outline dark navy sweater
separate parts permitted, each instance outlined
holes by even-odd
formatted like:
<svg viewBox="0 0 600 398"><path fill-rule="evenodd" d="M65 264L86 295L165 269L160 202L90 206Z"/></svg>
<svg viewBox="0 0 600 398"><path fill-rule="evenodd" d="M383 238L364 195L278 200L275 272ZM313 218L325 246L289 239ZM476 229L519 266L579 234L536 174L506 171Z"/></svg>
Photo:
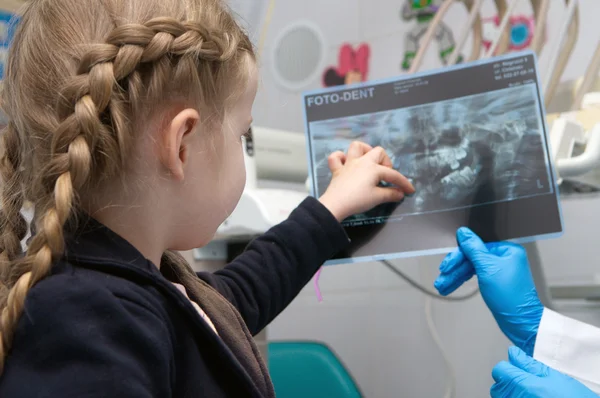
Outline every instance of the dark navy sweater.
<svg viewBox="0 0 600 398"><path fill-rule="evenodd" d="M163 275L156 266L146 259L128 242L104 226L91 220L92 227L67 240L67 256L53 267L52 274L30 290L0 382L0 398L32 398L51 397L62 398L105 397L109 398L192 397L261 397L260 393L231 350L201 318L190 302ZM222 270L214 273L198 273L199 277L235 306L252 334L258 333L292 301L322 263L348 245L348 239L342 227L316 199L308 198L285 221L251 243L243 254Z"/></svg>

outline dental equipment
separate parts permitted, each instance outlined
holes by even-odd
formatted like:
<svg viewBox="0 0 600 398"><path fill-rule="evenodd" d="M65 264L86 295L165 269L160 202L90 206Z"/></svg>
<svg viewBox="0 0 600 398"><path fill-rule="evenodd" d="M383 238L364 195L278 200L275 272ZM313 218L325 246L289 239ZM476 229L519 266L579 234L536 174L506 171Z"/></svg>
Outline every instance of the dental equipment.
<svg viewBox="0 0 600 398"><path fill-rule="evenodd" d="M547 67L546 78L543 85L543 90L545 98L545 106L548 106L550 103L571 55L574 49L577 40L579 28L579 17L578 0L567 0L568 2L564 21L559 31L557 40L551 53L551 57Z"/></svg>

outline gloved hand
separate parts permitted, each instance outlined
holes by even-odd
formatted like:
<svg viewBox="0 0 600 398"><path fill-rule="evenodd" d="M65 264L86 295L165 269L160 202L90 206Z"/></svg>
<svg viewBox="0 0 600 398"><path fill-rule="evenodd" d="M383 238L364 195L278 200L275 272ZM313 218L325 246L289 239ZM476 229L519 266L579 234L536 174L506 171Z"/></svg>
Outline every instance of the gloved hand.
<svg viewBox="0 0 600 398"><path fill-rule="evenodd" d="M538 297L530 270L525 249L521 246L510 243L494 243L484 244L480 238L467 228L460 228L457 232L457 239L459 247L445 258L440 266L440 275L433 284L440 294L447 295L451 293L476 274L482 296L504 334L517 346L524 350L527 354L532 355L539 325L541 320L544 308Z"/></svg>
<svg viewBox="0 0 600 398"><path fill-rule="evenodd" d="M500 362L493 370L492 375L495 382L491 389L491 398L563 398L567 397L580 398L598 398L598 395L576 380L553 369L535 360L516 347L510 347L509 352L509 362Z"/></svg>

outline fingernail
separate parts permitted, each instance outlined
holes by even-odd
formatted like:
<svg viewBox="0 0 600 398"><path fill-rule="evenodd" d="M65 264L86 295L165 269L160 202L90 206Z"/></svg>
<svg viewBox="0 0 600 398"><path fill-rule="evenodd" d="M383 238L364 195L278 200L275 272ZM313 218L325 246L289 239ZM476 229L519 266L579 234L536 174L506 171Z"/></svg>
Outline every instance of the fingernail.
<svg viewBox="0 0 600 398"><path fill-rule="evenodd" d="M398 194L397 198L397 202L402 202L405 198L407 195L402 191L398 189L396 190Z"/></svg>
<svg viewBox="0 0 600 398"><path fill-rule="evenodd" d="M408 180L410 184L410 188L411 187L413 192L411 193L406 193L407 197L412 197L414 194L415 196L416 190L414 186L414 182L413 179L409 178Z"/></svg>
<svg viewBox="0 0 600 398"><path fill-rule="evenodd" d="M411 198L409 197L413 197L415 195L416 191L411 192L413 193L405 193L405 196Z"/></svg>

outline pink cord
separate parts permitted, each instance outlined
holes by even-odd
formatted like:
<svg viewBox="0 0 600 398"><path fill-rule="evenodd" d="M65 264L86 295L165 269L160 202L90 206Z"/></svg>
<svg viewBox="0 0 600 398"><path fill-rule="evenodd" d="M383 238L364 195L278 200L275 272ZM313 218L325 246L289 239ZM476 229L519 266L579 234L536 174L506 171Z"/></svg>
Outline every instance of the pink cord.
<svg viewBox="0 0 600 398"><path fill-rule="evenodd" d="M317 272L315 275L314 280L314 286L317 297L317 300L320 302L324 301L323 300L322 294L321 294L318 282L322 270L322 266Z"/></svg>

